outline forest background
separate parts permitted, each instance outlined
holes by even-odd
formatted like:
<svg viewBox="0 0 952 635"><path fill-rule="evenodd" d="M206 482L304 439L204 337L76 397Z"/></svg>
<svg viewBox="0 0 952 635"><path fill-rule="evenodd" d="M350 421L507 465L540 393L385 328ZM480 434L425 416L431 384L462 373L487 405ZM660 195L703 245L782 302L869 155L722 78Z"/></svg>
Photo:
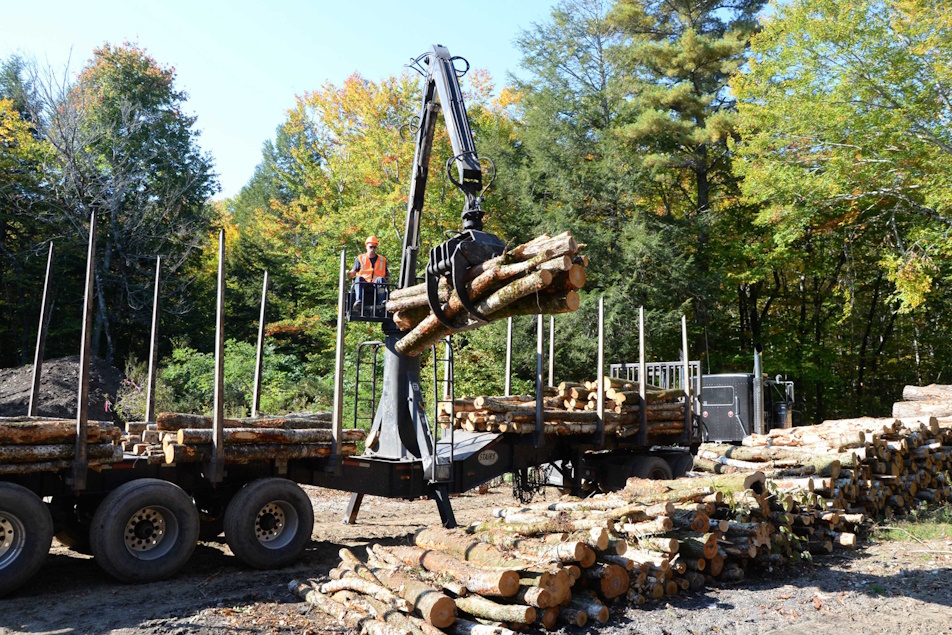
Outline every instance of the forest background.
<svg viewBox="0 0 952 635"><path fill-rule="evenodd" d="M555 317L556 379L594 377L597 298L605 297L608 363L638 359L638 307L646 307L648 360L678 360L681 315L688 315L691 357L707 372L750 371L754 344L764 345L766 370L795 381L804 424L832 417L887 414L906 383L950 382L952 174L952 16L926 0L568 0L520 33L520 78L493 78L475 66L461 80L478 151L495 164L496 178L486 195L487 229L515 245L545 231L570 231L588 247L588 280L579 312ZM95 210L99 219L93 352L127 371L119 414L141 418L143 362L148 353L155 257L163 256L159 409L210 411L218 232L226 234L226 410L237 415L249 411L262 275L270 272L263 412L327 408L332 387L338 270L342 248L351 262L368 234L377 234L394 273L399 263L416 124L421 101L420 77L409 69L379 80L355 75L288 98L287 116L264 147L255 174L236 197L218 201L215 167L202 147L173 71L135 42L99 47L77 77L61 77L18 55L2 61L0 72L0 343L0 367L31 362L47 253L52 242L55 256L46 357L77 354L89 215ZM456 338L456 394L499 394L502 388L506 325L496 324ZM452 153L444 131L438 128L422 222L423 253L458 227L463 198L441 174ZM535 373L534 319L516 319L515 389L526 391ZM347 378L352 383L357 343L380 335L372 325L353 323L348 332Z"/></svg>

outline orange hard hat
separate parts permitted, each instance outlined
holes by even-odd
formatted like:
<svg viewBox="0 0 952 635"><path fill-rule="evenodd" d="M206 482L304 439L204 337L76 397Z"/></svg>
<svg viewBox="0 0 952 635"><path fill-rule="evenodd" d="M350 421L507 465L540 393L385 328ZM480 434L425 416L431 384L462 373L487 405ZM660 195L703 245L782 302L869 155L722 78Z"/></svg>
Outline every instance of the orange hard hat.
<svg viewBox="0 0 952 635"><path fill-rule="evenodd" d="M365 245L374 245L374 246L378 245L378 239L373 235L369 235L365 241Z"/></svg>

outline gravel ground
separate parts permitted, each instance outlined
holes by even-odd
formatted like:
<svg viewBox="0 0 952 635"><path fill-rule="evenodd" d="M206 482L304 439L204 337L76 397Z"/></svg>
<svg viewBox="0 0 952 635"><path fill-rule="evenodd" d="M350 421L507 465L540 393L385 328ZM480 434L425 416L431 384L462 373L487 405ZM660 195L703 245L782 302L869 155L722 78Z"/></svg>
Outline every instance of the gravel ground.
<svg viewBox="0 0 952 635"><path fill-rule="evenodd" d="M349 495L307 487L315 508L316 522L313 539L302 559L292 567L277 571L253 571L240 566L224 543L201 543L186 568L170 581L134 586L119 584L101 572L92 560L57 545L41 572L24 589L0 602L0 633L56 634L207 635L349 633L290 594L286 585L291 579L323 578L338 560L337 552L342 545L359 549L372 541L406 545L415 529L440 523L435 504L429 501L406 502L366 497L356 526L340 525ZM559 634L589 633L663 635L750 635L754 634L815 635L824 633L905 634L929 635L952 632L952 541L909 541L868 543L861 549L774 571L751 571L744 581L694 592L687 592L637 607L612 605L612 619L605 626L560 629ZM484 517L490 508L513 503L509 491L495 490L485 495L467 494L453 500L460 524Z"/></svg>

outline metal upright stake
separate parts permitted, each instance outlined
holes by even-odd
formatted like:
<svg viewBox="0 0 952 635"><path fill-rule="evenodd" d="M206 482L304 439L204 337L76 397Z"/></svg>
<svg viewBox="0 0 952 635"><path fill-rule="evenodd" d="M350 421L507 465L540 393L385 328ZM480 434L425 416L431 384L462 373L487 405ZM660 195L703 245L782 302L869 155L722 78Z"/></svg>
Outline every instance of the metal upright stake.
<svg viewBox="0 0 952 635"><path fill-rule="evenodd" d="M549 324L549 343L548 366L548 385L550 388L554 387L554 316L550 315Z"/></svg>
<svg viewBox="0 0 952 635"><path fill-rule="evenodd" d="M162 262L162 257L157 256L154 289L152 322L151 326L150 349L148 367L148 377L145 420L151 422L155 422L156 378L158 332L160 309L160 289Z"/></svg>
<svg viewBox="0 0 952 635"><path fill-rule="evenodd" d="M505 381L504 392L505 396L511 396L511 371L512 349L513 321L513 317L507 317L507 340L506 349L505 372Z"/></svg>
<svg viewBox="0 0 952 635"><path fill-rule="evenodd" d="M597 425L598 445L601 446L604 442L604 420L605 414L604 410L605 392L604 361L604 296L599 298L598 331L597 372L597 408L598 418Z"/></svg>
<svg viewBox="0 0 952 635"><path fill-rule="evenodd" d="M537 357L536 380L536 429L534 439L534 447L538 448L543 445L544 433L544 415L543 408L544 400L543 377L543 316L540 314L537 321Z"/></svg>
<svg viewBox="0 0 952 635"><path fill-rule="evenodd" d="M52 241L50 243L42 299L33 369L32 385L28 410L28 416L38 416L38 398L47 329L47 316L49 304L49 292L51 273L51 268L54 251L54 245Z"/></svg>
<svg viewBox="0 0 952 635"><path fill-rule="evenodd" d="M263 354L265 327L267 301L268 281L268 271L265 269L261 298L256 360L251 416L256 418L259 414L261 391L263 360Z"/></svg>
<svg viewBox="0 0 952 635"><path fill-rule="evenodd" d="M93 315L93 289L96 260L96 212L92 211L90 218L82 330L77 407L77 415L73 480L73 490L78 491L86 489L88 461L87 437L90 352Z"/></svg>
<svg viewBox="0 0 952 635"><path fill-rule="evenodd" d="M347 308L346 274L347 270L346 249L341 251L339 281L338 313L336 349L334 396L332 418L333 442L333 456L337 459L333 467L335 475L339 475L341 471L340 451L342 433L343 407L344 338L345 334L345 315ZM352 514L356 517L356 509Z"/></svg>
<svg viewBox="0 0 952 635"><path fill-rule="evenodd" d="M640 307L639 312L639 372L640 376L639 389L640 415L640 426L638 435L639 445L643 446L647 444L647 407L646 396L647 374L645 351L645 330L644 307Z"/></svg>
<svg viewBox="0 0 952 635"><path fill-rule="evenodd" d="M686 316L682 315L682 345L683 369L685 401L685 431L684 435L685 440L689 440L691 436L690 426L693 419L692 415L693 406L691 388L690 367L687 335Z"/></svg>
<svg viewBox="0 0 952 635"><path fill-rule="evenodd" d="M225 233L223 228L219 236L219 243L217 305L216 334L214 398L213 430L212 441L212 455L210 463L208 476L212 483L221 483L224 475L224 443L223 439L224 411L224 310L225 275L224 259L225 255Z"/></svg>

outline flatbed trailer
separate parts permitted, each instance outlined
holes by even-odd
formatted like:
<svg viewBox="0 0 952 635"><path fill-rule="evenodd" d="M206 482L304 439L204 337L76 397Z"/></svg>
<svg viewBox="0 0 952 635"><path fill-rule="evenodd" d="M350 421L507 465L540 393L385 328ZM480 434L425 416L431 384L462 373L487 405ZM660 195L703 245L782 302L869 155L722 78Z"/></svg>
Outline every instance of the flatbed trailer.
<svg viewBox="0 0 952 635"><path fill-rule="evenodd" d="M646 407L642 407L640 432L625 439L606 433L601 415L592 435L546 436L540 405L533 434L472 433L440 428L437 415L429 419L420 386L420 359L396 353L395 345L401 334L385 309L355 311L345 284L346 252L341 253L338 306L337 362L333 422L333 449L328 457L229 463L224 439L223 380L224 235L220 238L215 410L211 459L201 463L156 464L127 452L118 463L91 468L87 460L87 412L90 319L96 231L94 213L91 220L74 460L71 467L56 471L0 475L0 596L13 591L29 579L46 560L54 535L76 550L91 552L104 571L125 582L146 582L170 577L186 563L200 537L217 537L222 531L235 556L250 566L265 569L285 566L297 558L312 536L313 510L301 483L353 493L346 520L354 523L364 494L411 500L427 497L436 501L444 527L456 526L449 496L471 490L508 472L525 476L530 468L551 465L559 485L576 494L622 486L629 475L666 476L685 470L697 441L692 395L686 380L683 435L672 446L654 447L647 437ZM432 251L426 278L434 293L438 276L460 285L465 267L476 263L460 259L493 257L503 243L482 231L480 168L462 102L456 69L446 49L438 45L417 61L426 61L424 95L404 243L400 288L416 283L416 255L419 249L419 216L436 115L436 92L445 114L460 175L451 179L465 192L464 232ZM370 432L377 440L363 456L342 455L344 330L348 321L380 322L386 339L374 346L384 351L382 391ZM444 377L434 374L432 406L453 402L452 344L447 338L440 359L434 354L434 368L444 367ZM541 334L537 352L536 403L543 402ZM598 378L601 387L604 341L600 306Z"/></svg>

